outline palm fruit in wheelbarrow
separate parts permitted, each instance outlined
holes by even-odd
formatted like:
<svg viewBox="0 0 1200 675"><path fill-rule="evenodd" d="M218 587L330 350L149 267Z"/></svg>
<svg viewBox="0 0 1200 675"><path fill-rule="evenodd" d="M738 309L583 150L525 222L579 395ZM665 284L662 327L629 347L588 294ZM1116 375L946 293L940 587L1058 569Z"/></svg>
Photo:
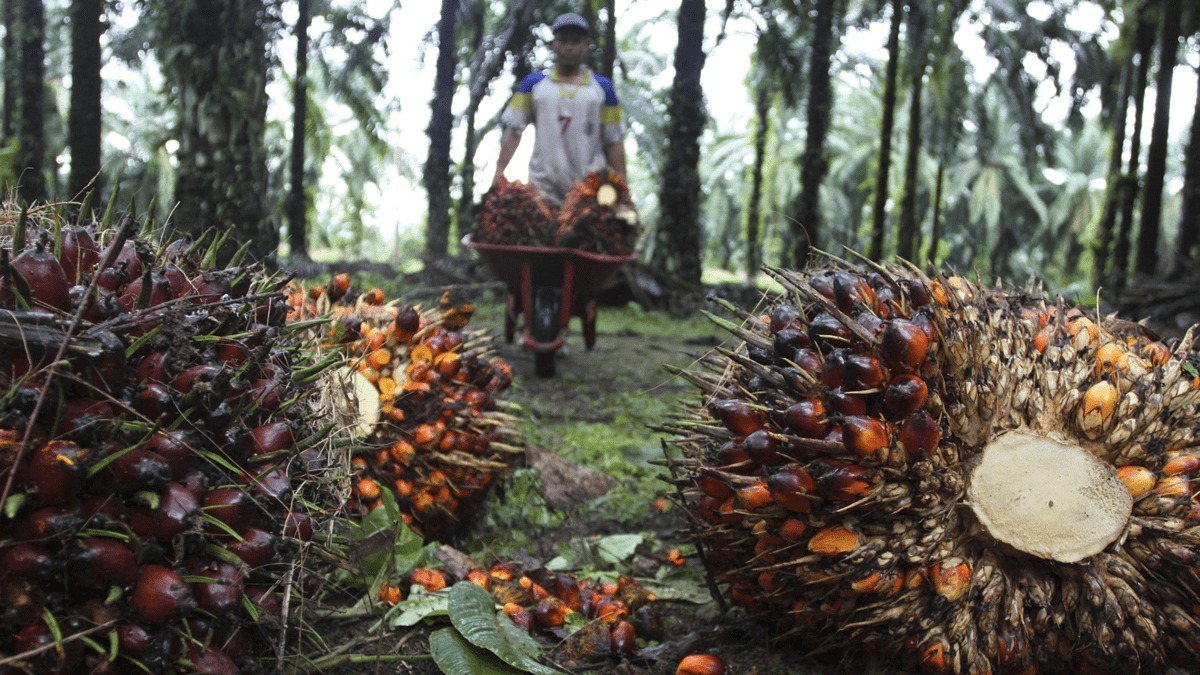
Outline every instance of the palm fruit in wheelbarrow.
<svg viewBox="0 0 1200 675"><path fill-rule="evenodd" d="M638 237L637 213L630 207L628 186L623 178L611 170L592 172L573 186L564 199L558 215L557 245L605 254L625 256L633 253Z"/></svg>
<svg viewBox="0 0 1200 675"><path fill-rule="evenodd" d="M290 591L292 620L303 615L302 589L285 579L300 548L314 534L314 515L306 505L321 501L311 471L322 464L314 447L321 435L308 414L312 378L321 366L309 362L304 345L282 325L287 310L275 282L254 266L212 267L205 244L182 240L163 248L133 237L131 221L112 227L55 223L44 209L37 227L19 227L0 254L4 311L0 313L0 638L0 669L28 672L258 672L262 655L277 653L275 642L283 633L280 597Z"/></svg>
<svg viewBox="0 0 1200 675"><path fill-rule="evenodd" d="M1200 512L1194 483L1200 466L1200 392L1193 330L1171 347L1141 327L1047 298L1039 289L984 285L959 277L930 277L903 265L861 267L840 263L805 272L773 270L772 275L787 291L761 311L725 306L739 321L724 321L736 340L706 356L699 368L684 373L702 396L669 424L679 456L670 462L708 571L748 613L774 625L780 644L800 645L811 651L866 650L881 654L899 669L939 673L1028 672L1159 672L1200 663L1200 607L1195 594L1200 556Z"/></svg>
<svg viewBox="0 0 1200 675"><path fill-rule="evenodd" d="M375 288L361 295L348 294L335 304L321 301L324 290L308 291L297 288L291 295L293 321L302 321L323 310L333 314L324 334L326 348L350 357L352 364L347 384L355 393L358 422L352 460L351 507L365 512L381 506L381 490L393 493L405 522L428 539L444 540L457 531L483 499L491 482L523 456L523 447L501 394L511 383L510 365L494 355L493 339L486 332L466 330L473 307L450 300L447 294L436 308L425 309L385 301L383 292Z"/></svg>
<svg viewBox="0 0 1200 675"><path fill-rule="evenodd" d="M556 226L556 213L553 206L547 202L535 188L520 181L510 181L502 177L484 195L478 223L474 235L475 242L494 244L534 246L554 246Z"/></svg>

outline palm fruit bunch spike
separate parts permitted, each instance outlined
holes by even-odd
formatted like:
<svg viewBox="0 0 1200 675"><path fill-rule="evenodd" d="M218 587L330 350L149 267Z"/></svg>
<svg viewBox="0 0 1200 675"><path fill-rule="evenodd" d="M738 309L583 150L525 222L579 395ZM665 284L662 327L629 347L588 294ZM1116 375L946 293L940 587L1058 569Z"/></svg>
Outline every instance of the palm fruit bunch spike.
<svg viewBox="0 0 1200 675"><path fill-rule="evenodd" d="M292 321L303 321L317 315L330 316L324 337L326 348L351 357L360 420L351 463L353 473L350 506L364 512L381 506L381 489L393 492L406 523L427 539L445 540L483 499L491 482L523 456L523 447L501 394L511 383L511 366L494 355L494 339L484 331L466 331L473 308L444 294L437 308L427 309L384 301L383 291L374 288L360 295L349 292L348 276L338 275L323 288L293 290L290 296Z"/></svg>
<svg viewBox="0 0 1200 675"><path fill-rule="evenodd" d="M564 199L558 215L558 228L555 239L558 246L596 252L611 255L628 255L634 252L638 236L637 214L629 206L629 192L627 184L621 176L610 170L602 172L592 172L573 186Z"/></svg>
<svg viewBox="0 0 1200 675"><path fill-rule="evenodd" d="M1200 468L1200 391L1191 331L1172 349L1137 324L1097 316L1046 297L1036 288L991 287L959 277L934 276L897 264L860 267L835 259L826 267L805 272L770 270L786 291L761 312L727 306L742 322L718 318L737 338L684 373L703 396L666 426L680 455L669 461L707 570L749 614L774 623L778 640L814 651L852 648L880 653L901 669L938 673L1037 672L1156 672L1200 662L1200 608L1195 591L1200 560L1200 510L1192 481Z"/></svg>
<svg viewBox="0 0 1200 675"><path fill-rule="evenodd" d="M0 670L31 672L257 672L257 653L283 654L269 647L283 635L281 595L293 589L290 617L299 616L300 590L284 579L303 542L313 536L313 517L306 504L315 499L311 469L322 464L313 445L321 434L306 420L307 380L322 366L308 362L302 344L283 326L287 308L275 282L251 266L211 267L219 242L179 240L161 249L134 237L132 219L116 225L48 223L27 227L23 219L2 255L3 310L0 314L0 640Z"/></svg>
<svg viewBox="0 0 1200 675"><path fill-rule="evenodd" d="M509 181L502 177L484 194L479 220L474 235L476 242L508 245L549 246L554 245L556 226L556 214L554 209L536 189L519 181Z"/></svg>

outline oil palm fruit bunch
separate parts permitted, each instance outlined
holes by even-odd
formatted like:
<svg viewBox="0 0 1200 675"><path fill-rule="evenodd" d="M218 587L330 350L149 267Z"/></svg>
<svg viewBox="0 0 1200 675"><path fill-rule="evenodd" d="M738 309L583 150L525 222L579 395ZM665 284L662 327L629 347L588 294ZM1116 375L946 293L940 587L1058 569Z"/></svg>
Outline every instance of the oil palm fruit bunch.
<svg viewBox="0 0 1200 675"><path fill-rule="evenodd" d="M1138 325L1080 310L1030 287L987 286L959 277L930 276L900 264L859 266L836 260L806 272L771 270L786 291L760 312L725 306L739 321L716 316L736 337L685 374L702 396L668 424L678 456L668 461L692 520L691 531L708 571L749 614L773 623L779 640L814 651L863 648L883 655L899 668L938 673L1033 672L1152 672L1200 663L1196 585L1200 546L1200 512L1193 483L1199 466L1200 393L1192 331L1171 348Z"/></svg>
<svg viewBox="0 0 1200 675"><path fill-rule="evenodd" d="M258 654L282 634L281 595L292 587L283 581L302 542L313 536L312 489L311 469L322 464L311 448L320 435L306 415L307 382L321 366L309 363L302 345L284 325L286 305L269 278L249 265L216 269L209 264L221 242L177 241L163 248L133 237L134 223L31 226L22 219L0 256L4 311L0 315L0 602L0 666L28 672L255 672ZM300 605L298 587L292 598L292 618Z"/></svg>
<svg viewBox="0 0 1200 675"><path fill-rule="evenodd" d="M359 420L351 465L353 472L350 506L364 512L381 506L381 490L393 492L406 523L428 539L443 540L455 532L460 522L481 502L494 478L523 456L523 448L501 395L511 383L511 366L494 355L493 338L485 332L467 330L473 307L444 295L436 308L427 309L385 301L383 292L376 288L359 295L347 292L336 301L322 301L330 292L329 286L315 291L295 289L290 295L293 320L302 321L325 309L331 317L324 334L325 347L351 358Z"/></svg>
<svg viewBox="0 0 1200 675"><path fill-rule="evenodd" d="M622 256L633 253L638 237L638 222L636 213L630 206L629 191L625 179L611 170L592 172L573 186L564 199L558 215L557 245L564 247Z"/></svg>
<svg viewBox="0 0 1200 675"><path fill-rule="evenodd" d="M509 181L502 177L484 194L479 220L474 235L476 241L485 243L509 245L542 246L553 246L556 228L556 211L535 188L520 181Z"/></svg>

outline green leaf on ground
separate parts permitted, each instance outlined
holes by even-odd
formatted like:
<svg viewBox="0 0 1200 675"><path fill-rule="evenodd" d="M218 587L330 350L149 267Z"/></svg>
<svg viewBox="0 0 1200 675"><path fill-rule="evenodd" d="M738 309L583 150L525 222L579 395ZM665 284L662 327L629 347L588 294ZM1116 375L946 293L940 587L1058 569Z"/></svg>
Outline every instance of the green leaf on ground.
<svg viewBox="0 0 1200 675"><path fill-rule="evenodd" d="M432 633L429 638L430 650L433 659L442 672L448 675L515 675L522 672L511 667L486 650L475 648L454 628L443 628Z"/></svg>
<svg viewBox="0 0 1200 675"><path fill-rule="evenodd" d="M393 608L389 610L388 624L393 627L408 627L413 626L425 619L430 618L443 617L449 615L449 594L442 592L412 596L398 604Z"/></svg>
<svg viewBox="0 0 1200 675"><path fill-rule="evenodd" d="M494 654L506 663L522 671L539 675L561 675L559 671L543 665L536 660L541 650L536 641L496 610L495 601L487 591L472 583L463 581L456 584L450 589L450 614L451 622L467 641Z"/></svg>

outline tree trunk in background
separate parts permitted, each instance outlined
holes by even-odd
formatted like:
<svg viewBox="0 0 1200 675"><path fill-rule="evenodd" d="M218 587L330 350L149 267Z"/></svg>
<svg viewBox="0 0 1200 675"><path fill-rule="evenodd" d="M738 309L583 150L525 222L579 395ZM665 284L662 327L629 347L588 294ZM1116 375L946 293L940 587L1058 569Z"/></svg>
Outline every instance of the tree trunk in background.
<svg viewBox="0 0 1200 675"><path fill-rule="evenodd" d="M267 58L267 36L264 0L211 0L204 3L174 3L158 9L163 29L163 43L157 50L169 86L173 87L179 130L178 168L172 224L176 230L196 237L211 228L234 230L234 241L220 253L227 258L241 243L250 242L249 253L258 259L275 255L280 236L274 224L267 218L267 170L265 145Z"/></svg>
<svg viewBox="0 0 1200 675"><path fill-rule="evenodd" d="M937 168L933 198L930 231L930 241L926 256L929 262L936 267L938 264L937 253L940 242L941 230L941 216L946 162L944 158L939 160Z"/></svg>
<svg viewBox="0 0 1200 675"><path fill-rule="evenodd" d="M307 224L308 201L305 183L306 132L308 87L307 74L309 40L308 31L310 20L310 0L299 0L298 5L299 12L295 29L297 43L296 52L296 74L293 89L292 147L290 167L290 190L287 209L288 223L287 237L291 258L308 259Z"/></svg>
<svg viewBox="0 0 1200 675"><path fill-rule="evenodd" d="M656 232L652 266L659 271L676 276L687 283L699 284L701 280L701 228L699 222L700 183L699 178L699 138L703 130L706 118L700 77L704 63L703 34L705 15L705 0L682 0L678 16L678 41L674 59L675 74L669 99L667 138L660 196L660 221Z"/></svg>
<svg viewBox="0 0 1200 675"><path fill-rule="evenodd" d="M475 165L474 160L477 149L476 126L477 106L472 106L465 112L466 130L464 142L465 148L462 162L459 167L462 187L458 203L456 222L459 235L470 229L473 221L472 208L474 201L474 185ZM478 53L482 47L485 31L485 6L480 3L473 6L474 13L469 17L472 29L472 53ZM474 79L474 72L470 75Z"/></svg>
<svg viewBox="0 0 1200 675"><path fill-rule="evenodd" d="M1148 71L1153 42L1153 28L1143 21L1139 29L1147 38L1139 41L1138 53L1140 60L1136 69L1133 92L1134 106L1134 125L1129 141L1129 160L1120 182L1121 217L1114 246L1114 259L1108 284L1117 292L1125 288L1135 208L1139 192L1140 158L1141 142ZM1140 30L1148 26L1150 30Z"/></svg>
<svg viewBox="0 0 1200 675"><path fill-rule="evenodd" d="M880 145L873 211L872 237L868 255L872 260L880 260L883 255L884 243L887 226L886 212L889 193L889 180L891 153L891 142L895 116L897 80L899 57L899 36L903 7L903 0L893 0L891 21L887 45L888 59L885 74L885 86L883 102Z"/></svg>
<svg viewBox="0 0 1200 675"><path fill-rule="evenodd" d="M71 75L72 79L68 128L68 144L70 149L71 167L68 185L69 197L80 198L86 190L97 188L101 166L101 55L100 40L103 30L102 19L104 8L104 0L73 0L71 8Z"/></svg>
<svg viewBox="0 0 1200 675"><path fill-rule="evenodd" d="M1117 100L1112 114L1112 140L1109 165L1106 176L1106 192L1093 253L1093 285L1099 288L1109 279L1107 270L1110 252L1113 248L1114 231L1120 206L1121 184L1121 172L1126 130L1126 122L1130 104L1129 96L1134 67L1134 56L1132 52L1124 63L1122 68Z"/></svg>
<svg viewBox="0 0 1200 675"><path fill-rule="evenodd" d="M13 165L18 178L18 194L24 202L46 201L48 196L44 174L45 160L45 50L44 46L45 26L44 6L42 0L21 0L18 23L20 29L17 36L20 47L20 115L18 121L19 146Z"/></svg>
<svg viewBox="0 0 1200 675"><path fill-rule="evenodd" d="M834 40L833 25L836 0L817 0L810 57L810 86L807 110L807 130L806 145L801 164L801 188L795 211L793 224L794 244L792 259L794 265L799 268L806 266L812 248L819 246L819 234L822 228L819 204L821 185L827 172L828 162L825 156L825 142L829 130L832 106L831 65L831 51Z"/></svg>
<svg viewBox="0 0 1200 675"><path fill-rule="evenodd" d="M452 0L442 0L438 29L439 43L434 96L431 102L431 120L427 131L430 142L429 152L424 168L424 184L428 197L428 211L425 248L427 258L436 260L447 256L450 227L450 149L453 120L452 103L455 85L456 47L455 37L458 1Z"/></svg>
<svg viewBox="0 0 1200 675"><path fill-rule="evenodd" d="M757 84L756 105L756 126L754 132L754 155L752 171L752 190L747 211L746 238L746 271L748 280L753 280L758 273L761 265L760 231L763 178L763 169L765 161L767 138L769 134L771 98L771 90L764 81Z"/></svg>
<svg viewBox="0 0 1200 675"><path fill-rule="evenodd" d="M616 25L615 0L606 0L605 5L608 18L605 27L605 35L602 53L600 73L612 80L615 72L616 50Z"/></svg>
<svg viewBox="0 0 1200 675"><path fill-rule="evenodd" d="M912 54L910 51L909 58L915 61L910 90L910 109L907 152L906 157L903 197L901 207L897 246L897 254L900 258L912 261L918 248L918 230L916 213L917 193L919 188L918 169L921 146L921 105L925 58L923 54Z"/></svg>
<svg viewBox="0 0 1200 675"><path fill-rule="evenodd" d="M19 53L16 35L19 31L18 5L21 0L1 0L3 3L2 16L4 32L0 48L3 52L4 63L3 84L3 99L0 105L0 132L3 136L3 142L8 143L16 134L16 123L21 71Z"/></svg>
<svg viewBox="0 0 1200 675"><path fill-rule="evenodd" d="M1185 154L1185 167L1184 184L1182 190L1182 205L1178 237L1172 269L1173 276L1177 277L1184 276L1193 270L1197 260L1195 249L1197 243L1200 239L1200 92L1197 93L1188 145Z"/></svg>
<svg viewBox="0 0 1200 675"><path fill-rule="evenodd" d="M1156 104L1150 145L1148 149L1146 174L1136 262L1136 273L1151 278L1159 267L1158 252L1162 199L1166 164L1172 82L1179 47L1181 0L1164 0L1159 51L1159 69L1156 81Z"/></svg>

